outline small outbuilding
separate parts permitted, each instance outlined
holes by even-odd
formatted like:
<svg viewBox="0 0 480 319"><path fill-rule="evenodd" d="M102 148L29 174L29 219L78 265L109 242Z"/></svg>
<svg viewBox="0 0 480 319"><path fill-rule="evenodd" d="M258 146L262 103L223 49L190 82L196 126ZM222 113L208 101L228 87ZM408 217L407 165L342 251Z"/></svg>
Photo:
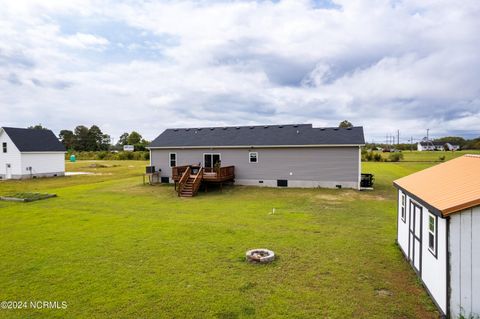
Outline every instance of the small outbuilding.
<svg viewBox="0 0 480 319"><path fill-rule="evenodd" d="M29 129L5 127L0 127L0 179L20 179L40 177L61 176L65 175L65 148L52 131L44 129Z"/></svg>
<svg viewBox="0 0 480 319"><path fill-rule="evenodd" d="M442 314L448 317L457 318L462 314L466 316L480 315L480 155L465 155L394 181L394 185L398 191L397 242L403 253L419 277Z"/></svg>

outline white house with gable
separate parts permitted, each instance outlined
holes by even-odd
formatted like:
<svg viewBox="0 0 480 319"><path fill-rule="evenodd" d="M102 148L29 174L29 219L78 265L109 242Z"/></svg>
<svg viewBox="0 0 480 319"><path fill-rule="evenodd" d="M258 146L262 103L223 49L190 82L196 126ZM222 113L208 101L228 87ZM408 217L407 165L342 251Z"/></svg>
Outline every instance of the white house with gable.
<svg viewBox="0 0 480 319"><path fill-rule="evenodd" d="M20 128L0 127L0 179L19 179L54 176L63 176L65 173L65 147L59 141L52 131L43 129L26 129Z"/></svg>

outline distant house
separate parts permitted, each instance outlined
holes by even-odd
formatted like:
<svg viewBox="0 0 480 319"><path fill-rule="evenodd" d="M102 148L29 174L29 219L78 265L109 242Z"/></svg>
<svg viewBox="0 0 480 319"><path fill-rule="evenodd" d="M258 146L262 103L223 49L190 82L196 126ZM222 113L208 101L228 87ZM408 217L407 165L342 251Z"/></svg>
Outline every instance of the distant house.
<svg viewBox="0 0 480 319"><path fill-rule="evenodd" d="M422 141L418 143L417 144L417 150L420 151L443 151L447 150L451 151L455 151L460 149L460 146L449 143L442 142L426 141Z"/></svg>
<svg viewBox="0 0 480 319"><path fill-rule="evenodd" d="M151 164L157 169L161 169L161 175L164 180L172 182L179 178L172 173L172 168L193 165L204 168L206 172L214 171L216 166L231 167L229 174L234 174L235 184L277 187L342 187L359 189L360 185L361 171L361 156L360 147L365 145L363 127L341 128L315 128L309 123L299 125L276 125L167 129L162 133L149 145Z"/></svg>
<svg viewBox="0 0 480 319"><path fill-rule="evenodd" d="M397 240L399 247L425 286L441 312L454 318L459 318L461 311L467 317L471 314L480 315L480 155L465 155L394 181L394 185L398 190Z"/></svg>
<svg viewBox="0 0 480 319"><path fill-rule="evenodd" d="M445 150L454 151L456 151L460 149L460 146L455 144L447 143L445 143Z"/></svg>
<svg viewBox="0 0 480 319"><path fill-rule="evenodd" d="M52 131L49 130L2 127L0 130L0 179L19 179L52 176L62 176L65 172L65 147L59 141Z"/></svg>

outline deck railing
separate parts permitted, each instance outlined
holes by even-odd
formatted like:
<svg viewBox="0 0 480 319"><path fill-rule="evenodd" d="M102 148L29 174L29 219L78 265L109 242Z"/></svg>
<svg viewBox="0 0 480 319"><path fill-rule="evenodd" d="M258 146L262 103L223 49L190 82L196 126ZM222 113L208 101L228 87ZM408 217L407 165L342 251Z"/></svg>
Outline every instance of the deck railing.
<svg viewBox="0 0 480 319"><path fill-rule="evenodd" d="M183 189L188 180L189 176L190 178L191 168L188 166L187 166L180 179L178 183L178 187L177 192L178 192L178 196L180 196Z"/></svg>
<svg viewBox="0 0 480 319"><path fill-rule="evenodd" d="M200 169L197 174L194 180L193 184L193 188L192 190L194 196L197 193L203 179L204 168L200 168Z"/></svg>
<svg viewBox="0 0 480 319"><path fill-rule="evenodd" d="M209 174L212 179L221 179L229 177L234 177L234 171L235 167L233 166L225 166L227 167L213 168L205 168L205 172ZM212 176L212 173L214 173L216 174Z"/></svg>
<svg viewBox="0 0 480 319"><path fill-rule="evenodd" d="M172 178L173 180L178 181L182 176L186 169L190 167L191 166L186 165L184 166L178 166L172 167Z"/></svg>

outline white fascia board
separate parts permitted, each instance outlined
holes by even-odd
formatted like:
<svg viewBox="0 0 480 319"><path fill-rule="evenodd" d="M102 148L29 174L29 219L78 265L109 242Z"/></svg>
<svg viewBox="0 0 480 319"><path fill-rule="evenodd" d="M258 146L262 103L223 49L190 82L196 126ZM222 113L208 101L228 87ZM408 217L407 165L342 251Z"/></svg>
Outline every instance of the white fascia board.
<svg viewBox="0 0 480 319"><path fill-rule="evenodd" d="M310 145L250 145L228 146L207 146L209 145L201 146L176 146L154 147L146 147L150 150L161 149L188 149L221 148L228 148L232 149L233 148L300 148L323 147L358 147L365 146L365 144L314 144Z"/></svg>

